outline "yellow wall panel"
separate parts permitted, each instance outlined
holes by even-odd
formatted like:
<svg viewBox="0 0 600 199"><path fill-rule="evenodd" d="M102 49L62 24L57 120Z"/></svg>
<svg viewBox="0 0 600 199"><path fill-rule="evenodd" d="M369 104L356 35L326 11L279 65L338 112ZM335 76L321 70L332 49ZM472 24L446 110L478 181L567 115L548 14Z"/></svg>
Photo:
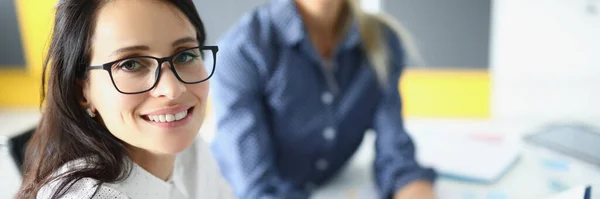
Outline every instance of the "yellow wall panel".
<svg viewBox="0 0 600 199"><path fill-rule="evenodd" d="M24 55L25 55L27 67L31 74L34 75L41 76L41 72L43 67L43 62L46 51L50 43L50 37L54 14L55 10L56 0L16 0L15 2L17 9L17 13L19 21L22 41L25 51Z"/></svg>
<svg viewBox="0 0 600 199"><path fill-rule="evenodd" d="M490 116L490 76L487 70L441 70L413 69L411 70L406 70L401 80L400 89L403 95L404 109L404 115L411 117L438 117L461 118L486 118Z"/></svg>
<svg viewBox="0 0 600 199"><path fill-rule="evenodd" d="M16 67L12 69L0 69L0 107L38 107L40 99L40 86L43 63L45 52L49 44L54 12L54 6L58 0L15 0L15 3L23 47L26 66L25 69Z"/></svg>
<svg viewBox="0 0 600 199"><path fill-rule="evenodd" d="M22 75L18 76L12 76L2 74L4 75L0 75L1 80L0 81L0 93L2 93L2 97L0 97L0 108L35 108L39 106L40 100L41 84L40 78L29 76Z"/></svg>

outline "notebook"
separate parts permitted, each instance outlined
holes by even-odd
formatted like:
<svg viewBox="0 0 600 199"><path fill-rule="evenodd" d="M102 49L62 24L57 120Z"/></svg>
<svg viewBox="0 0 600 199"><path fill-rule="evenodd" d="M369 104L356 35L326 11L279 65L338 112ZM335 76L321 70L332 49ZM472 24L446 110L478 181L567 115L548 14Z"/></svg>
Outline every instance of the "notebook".
<svg viewBox="0 0 600 199"><path fill-rule="evenodd" d="M461 135L445 133L428 133L412 135L417 148L417 158L422 165L430 166L434 167L440 176L452 179L477 183L483 183L487 184L494 183L500 179L504 174L508 172L517 161L521 153L519 145L516 143L507 141L501 137L485 136Z"/></svg>

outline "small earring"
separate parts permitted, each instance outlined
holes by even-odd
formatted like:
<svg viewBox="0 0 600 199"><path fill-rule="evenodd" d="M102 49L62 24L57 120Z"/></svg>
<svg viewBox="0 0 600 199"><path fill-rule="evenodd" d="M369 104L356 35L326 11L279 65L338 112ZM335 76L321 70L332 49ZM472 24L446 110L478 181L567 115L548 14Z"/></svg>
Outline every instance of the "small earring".
<svg viewBox="0 0 600 199"><path fill-rule="evenodd" d="M91 108L87 108L86 111L88 115L92 118L94 118L96 115L92 110Z"/></svg>

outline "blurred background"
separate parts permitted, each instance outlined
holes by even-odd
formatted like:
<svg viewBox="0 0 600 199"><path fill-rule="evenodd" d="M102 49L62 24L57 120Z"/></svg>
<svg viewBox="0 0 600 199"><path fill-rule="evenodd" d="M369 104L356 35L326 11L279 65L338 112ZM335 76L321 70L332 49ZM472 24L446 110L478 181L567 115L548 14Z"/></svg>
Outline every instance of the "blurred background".
<svg viewBox="0 0 600 199"><path fill-rule="evenodd" d="M410 63L399 83L403 96L406 127L417 143L419 160L440 169L442 177L436 187L441 198L544 198L571 188L600 183L600 109L597 104L600 100L600 0L361 0L361 6L371 13L385 13L394 17L409 31L424 61ZM13 138L34 127L39 119L41 69L46 48L49 42L55 0L1 0L0 5L0 147L0 198L9 198L18 186L20 176L11 154ZM369 164L372 157L372 135L368 134L362 147L345 173L315 194L315 198L371 198ZM267 1L263 0L194 0L205 25L208 35L208 44L212 44L244 14ZM204 138L210 142L213 125L209 122L202 129Z"/></svg>

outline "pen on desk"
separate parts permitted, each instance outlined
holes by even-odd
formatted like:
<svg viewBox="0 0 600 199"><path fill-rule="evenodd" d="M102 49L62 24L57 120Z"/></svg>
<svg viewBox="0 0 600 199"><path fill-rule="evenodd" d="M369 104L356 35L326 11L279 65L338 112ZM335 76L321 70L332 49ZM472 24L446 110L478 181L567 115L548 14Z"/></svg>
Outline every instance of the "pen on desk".
<svg viewBox="0 0 600 199"><path fill-rule="evenodd" d="M591 199L591 186L587 186L585 191L584 198L585 199Z"/></svg>

